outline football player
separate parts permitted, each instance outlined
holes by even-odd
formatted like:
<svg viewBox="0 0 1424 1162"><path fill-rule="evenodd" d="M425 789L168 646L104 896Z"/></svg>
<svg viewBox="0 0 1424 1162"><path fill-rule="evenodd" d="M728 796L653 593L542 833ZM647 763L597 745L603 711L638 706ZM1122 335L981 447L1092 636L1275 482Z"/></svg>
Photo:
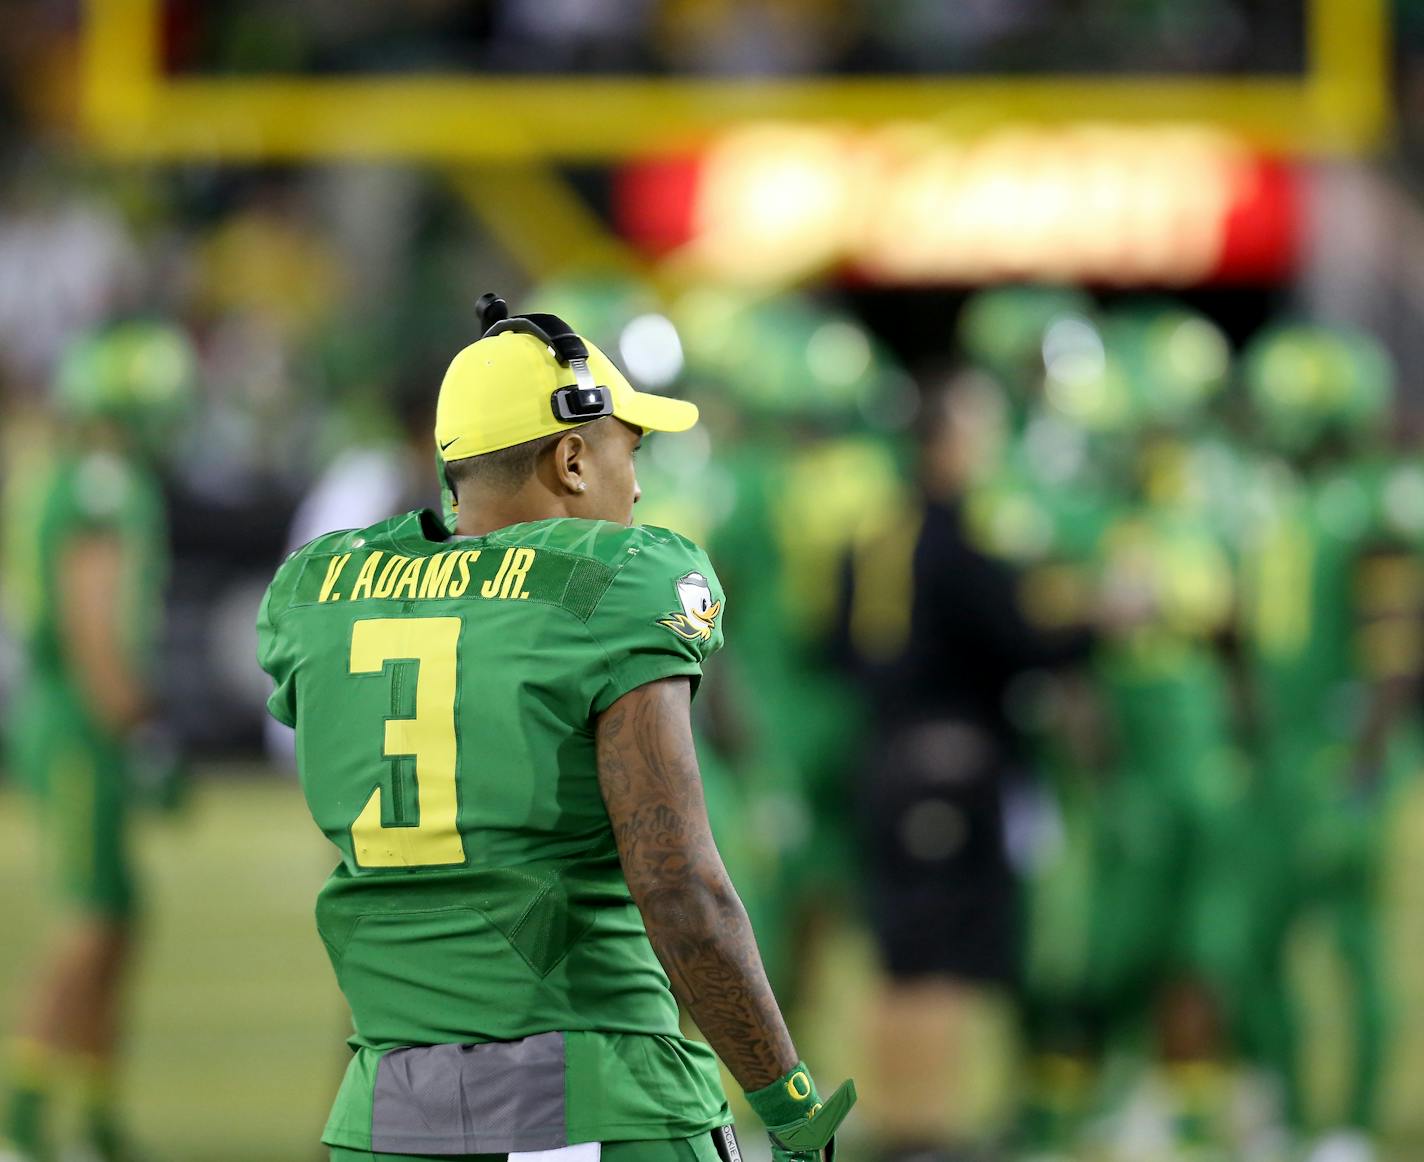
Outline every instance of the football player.
<svg viewBox="0 0 1424 1162"><path fill-rule="evenodd" d="M1265 847L1261 862L1257 969L1250 1028L1256 1050L1285 1077L1289 1122L1299 1131L1306 1118L1291 990L1280 986L1290 931L1305 910L1323 910L1332 924L1351 1002L1352 1066L1344 1115L1311 1156L1321 1162L1366 1162L1373 1157L1379 1087L1388 1045L1388 984L1381 960L1379 899L1388 809L1402 778L1418 769L1422 742L1415 703L1424 656L1419 645L1424 588L1419 562L1424 474L1388 451L1383 437L1392 397L1393 367L1375 341L1357 333L1295 324L1261 335L1248 354L1246 383L1256 423L1268 446L1250 497L1252 518L1243 535L1243 633L1251 681L1256 759L1262 774L1262 834L1280 838Z"/></svg>
<svg viewBox="0 0 1424 1162"><path fill-rule="evenodd" d="M411 512L361 530L325 535L292 556L276 576L259 613L260 661L277 682L268 708L296 730L299 774L312 816L342 854L317 903L318 925L354 1017L353 1058L323 1137L333 1159L446 1158L533 1151L618 1162L739 1157L712 1049L719 1055L770 1132L774 1159L827 1157L855 1094L849 1082L824 1102L794 1047L764 973L750 926L710 835L688 715L705 660L722 644L723 590L702 550L677 534L630 522L639 491L633 458L645 432L687 430L698 418L691 403L636 392L604 354L551 314L508 317L503 301L485 296L482 337L455 356L439 392L435 435L458 511L453 535L436 512ZM712 1048L679 1033L679 999Z"/></svg>
<svg viewBox="0 0 1424 1162"><path fill-rule="evenodd" d="M63 357L56 381L57 422L53 437L24 442L7 480L5 578L6 606L29 662L9 714L10 764L37 804L46 849L65 906L14 1041L3 1135L26 1162L51 1158L54 1091L76 1073L84 1096L83 1155L108 1162L125 1156L114 1107L112 1072L122 1021L121 986L134 941L135 887L126 825L135 792L166 782L174 769L171 747L160 746L153 669L167 561L164 503L154 465L156 451L189 396L194 360L185 337L165 325L130 321L82 338Z"/></svg>

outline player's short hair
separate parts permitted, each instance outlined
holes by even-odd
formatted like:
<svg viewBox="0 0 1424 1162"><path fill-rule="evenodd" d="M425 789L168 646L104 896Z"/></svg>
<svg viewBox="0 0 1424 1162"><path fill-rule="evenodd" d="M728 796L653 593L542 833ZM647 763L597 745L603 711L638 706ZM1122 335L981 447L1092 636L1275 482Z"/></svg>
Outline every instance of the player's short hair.
<svg viewBox="0 0 1424 1162"><path fill-rule="evenodd" d="M586 438L600 439L614 417L603 417L585 424L481 455L450 462L446 466L451 486L458 491L462 487L477 487L495 491L512 492L521 487L533 473L541 456L572 430L576 430Z"/></svg>
<svg viewBox="0 0 1424 1162"><path fill-rule="evenodd" d="M451 462L446 467L453 488L479 487L497 491L514 491L521 487L533 473L540 456L560 440L565 433L559 432L488 453Z"/></svg>

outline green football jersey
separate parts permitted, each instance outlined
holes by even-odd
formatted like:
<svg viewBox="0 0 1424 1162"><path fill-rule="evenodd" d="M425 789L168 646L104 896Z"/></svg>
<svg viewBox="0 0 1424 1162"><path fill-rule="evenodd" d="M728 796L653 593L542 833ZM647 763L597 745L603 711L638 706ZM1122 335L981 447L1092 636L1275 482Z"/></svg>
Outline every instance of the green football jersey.
<svg viewBox="0 0 1424 1162"><path fill-rule="evenodd" d="M707 1046L681 1037L677 1006L622 874L597 775L594 720L624 693L659 678L687 675L696 690L703 661L721 645L721 586L699 547L667 530L561 518L512 526L475 538L450 537L437 514L416 512L358 531L325 535L292 556L277 573L259 615L259 660L277 683L268 705L275 718L294 726L301 784L314 820L340 850L342 860L318 896L317 923L353 1015L355 1059L324 1140L368 1149L381 1055L404 1046L478 1045L562 1033L569 1142L686 1136L728 1121L715 1059Z"/></svg>
<svg viewBox="0 0 1424 1162"><path fill-rule="evenodd" d="M1222 751L1227 741L1229 679L1214 646L1214 638L1230 624L1234 595L1230 559L1208 523L1190 511L1142 506L1114 523L1103 536L1098 565L1098 583L1105 591L1134 595L1151 603L1152 617L1123 633L1107 637L1094 663L1113 720L1125 765L1139 772L1159 770L1189 776L1189 768L1203 757ZM1161 746L1164 737L1174 740L1171 747Z"/></svg>
<svg viewBox="0 0 1424 1162"><path fill-rule="evenodd" d="M112 451L69 452L37 442L21 449L7 479L5 493L4 592L6 617L25 647L28 690L44 689L50 697L81 704L82 699L61 647L59 598L66 549L77 537L98 534L119 538L125 563L116 598L123 643L136 670L150 673L155 657L168 563L166 521L161 489L155 476L141 461Z"/></svg>
<svg viewBox="0 0 1424 1162"><path fill-rule="evenodd" d="M1362 613L1362 572L1370 555L1389 552L1406 555L1417 553L1420 543L1419 506L1424 494L1424 480L1413 467L1372 464L1345 464L1311 478L1298 476L1277 463L1261 468L1252 505L1256 516L1244 544L1243 565L1247 586L1246 627L1261 705L1268 729L1305 727L1349 736L1352 728L1342 690L1365 677L1365 660L1359 654L1359 626Z"/></svg>
<svg viewBox="0 0 1424 1162"><path fill-rule="evenodd" d="M1243 620L1260 744L1283 788L1296 789L1306 776L1331 784L1345 772L1347 749L1356 741L1369 705L1369 684L1399 666L1410 673L1418 668L1418 643L1407 622L1392 618L1372 625L1372 608L1382 581L1386 598L1419 606L1420 497L1424 497L1424 475L1411 465L1358 463L1337 465L1312 477L1299 476L1277 463L1261 467L1251 505L1255 517L1243 538L1242 567L1246 596Z"/></svg>
<svg viewBox="0 0 1424 1162"><path fill-rule="evenodd" d="M1313 739L1333 732L1326 720L1334 694L1351 676L1351 640L1355 619L1351 579L1353 563L1366 533L1363 499L1343 505L1331 502L1327 491L1319 489L1278 463L1262 467L1253 497L1256 519L1243 539L1242 568L1247 598L1242 607L1260 727L1269 734L1303 732Z"/></svg>
<svg viewBox="0 0 1424 1162"><path fill-rule="evenodd" d="M870 540L901 509L903 489L894 458L881 440L845 437L806 444L783 440L744 441L725 461L729 503L709 535L711 550L740 593L739 618L744 630L731 652L755 696L746 709L760 748L773 763L797 774L805 793L834 809L841 798L840 775L863 727L860 703L849 681L826 662L829 645L837 629L839 576L849 550Z"/></svg>

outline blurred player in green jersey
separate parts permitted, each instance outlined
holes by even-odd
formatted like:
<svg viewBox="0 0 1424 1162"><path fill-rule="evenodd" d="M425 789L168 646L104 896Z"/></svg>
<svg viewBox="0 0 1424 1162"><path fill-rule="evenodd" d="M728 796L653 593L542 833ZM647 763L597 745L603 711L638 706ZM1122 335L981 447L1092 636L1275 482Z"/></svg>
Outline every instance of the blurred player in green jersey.
<svg viewBox="0 0 1424 1162"><path fill-rule="evenodd" d="M1228 1142L1230 1020L1244 964L1248 900L1234 880L1248 787L1244 766L1233 747L1229 671L1220 650L1231 627L1236 601L1230 555L1209 483L1222 468L1204 434L1209 407L1228 384L1231 352L1223 334L1207 320L1180 309L1146 305L1117 312L1105 325L1106 350L1119 367L1130 396L1131 488L1121 513L1104 532L1096 555L1099 586L1150 612L1143 620L1106 636L1095 662L1111 757L1100 793L1091 983L1099 1004L1128 1026L1145 1020L1165 1088L1160 1101L1179 1150L1215 1158ZM1131 1154L1144 1152L1126 1129L1118 1141Z"/></svg>
<svg viewBox="0 0 1424 1162"><path fill-rule="evenodd" d="M163 498L152 464L160 442L186 401L193 372L193 355L183 336L168 327L136 322L113 327L75 342L58 369L54 432L20 447L6 482L5 594L7 610L25 646L27 667L8 720L11 766L34 798L43 827L43 847L63 903L62 916L22 1016L10 1066L11 1088L2 1131L23 1160L51 1159L54 1094L75 1078L83 1093L82 1156L110 1162L126 1157L116 1122L112 1077L122 1025L121 986L132 953L135 888L126 822L135 791L160 783L172 773L171 754L147 742L157 737L154 663L167 559Z"/></svg>
<svg viewBox="0 0 1424 1162"><path fill-rule="evenodd" d="M1387 992L1378 933L1379 881L1388 793L1420 762L1419 726L1413 704L1423 661L1420 620L1424 594L1418 553L1424 516L1424 477L1416 466L1399 464L1384 450L1382 432L1391 397L1392 371L1383 352L1363 335L1295 325L1264 334L1249 353L1247 383L1254 418L1270 449L1255 479L1243 543L1243 638L1247 646L1256 757L1263 779L1262 810L1273 822L1261 831L1272 859L1262 864L1257 987L1248 1014L1256 1048L1285 1078L1291 1124L1298 1132L1306 1126L1294 1016L1283 964L1291 927L1306 908L1324 908L1332 923L1352 1005L1350 1086L1339 1129L1325 1138L1313 1156L1324 1162L1365 1162L1374 1156L1372 1137L1387 1036Z"/></svg>
<svg viewBox="0 0 1424 1162"><path fill-rule="evenodd" d="M454 358L440 391L435 433L459 510L453 536L435 512L411 512L365 529L322 537L290 557L271 585L259 616L259 659L277 683L268 708L296 729L300 780L314 818L342 855L318 900L317 923L354 1017L354 1055L323 1137L335 1159L478 1157L528 1151L619 1162L737 1157L712 1050L679 1034L677 999L683 1002L769 1129L774 1159L818 1159L855 1099L849 1082L823 1103L793 1046L762 968L750 927L710 836L688 716L705 661L722 643L723 590L703 551L680 535L630 522L639 493L633 458L644 432L686 430L698 417L692 404L637 392L607 358L553 315L507 316L502 300L484 299L482 338Z"/></svg>
<svg viewBox="0 0 1424 1162"><path fill-rule="evenodd" d="M703 381L709 421L723 437L718 447L719 485L708 549L739 595L738 608L743 631L727 654L738 746L728 756L746 789L750 816L773 855L776 880L767 894L763 944L775 982L795 1005L836 939L842 912L835 903L857 886L850 834L849 779L868 722L862 701L834 663L840 577L845 554L898 516L904 487L894 447L869 421L893 417L897 388L910 389L886 354L857 322L802 296L776 295L755 303L710 287L686 293L676 306L694 379Z"/></svg>
<svg viewBox="0 0 1424 1162"><path fill-rule="evenodd" d="M981 292L966 304L957 329L965 356L1005 398L1010 437L1000 453L969 485L962 507L967 545L1013 569L1023 618L1040 633L1055 637L1096 626L1109 612L1099 607L1093 582L1095 546L1122 506L1123 483L1114 454L1130 401L1118 368L1106 358L1096 313L1082 296L1046 288L1008 287ZM1023 927L1017 998L1025 1045L1024 1083L1017 1135L1027 1158L1057 1158L1071 1151L1092 1096L1103 1023L1088 1003L1089 938L1093 912L1094 793L1104 759L1096 692L1084 664L1045 670L1015 685L1012 719L1025 759L1039 779L1015 802L1015 827L1031 829L1033 841L1020 844Z"/></svg>
<svg viewBox="0 0 1424 1162"><path fill-rule="evenodd" d="M1024 568L1027 609L1041 625L1093 625L1100 633L1090 669L1076 681L1059 675L1036 713L1039 756L1053 793L1062 836L1057 855L1031 877L1026 1013L1033 1060L1023 1135L1038 1157L1069 1152L1096 1085L1095 1068L1111 1034L1140 1033L1155 1018L1158 1036L1146 1038L1165 1057L1182 1139L1209 1137L1198 1111L1207 1103L1198 1081L1221 1054L1220 1036L1185 1036L1192 1014L1219 1030L1224 953L1210 939L1229 925L1213 925L1212 878L1230 834L1227 690L1211 639L1230 625L1231 570L1206 508L1195 425L1226 379L1230 353L1216 328L1182 312L1136 308L1097 320L1068 315L1052 322L1042 339L1041 392L1004 470L973 498L970 513L982 541Z"/></svg>

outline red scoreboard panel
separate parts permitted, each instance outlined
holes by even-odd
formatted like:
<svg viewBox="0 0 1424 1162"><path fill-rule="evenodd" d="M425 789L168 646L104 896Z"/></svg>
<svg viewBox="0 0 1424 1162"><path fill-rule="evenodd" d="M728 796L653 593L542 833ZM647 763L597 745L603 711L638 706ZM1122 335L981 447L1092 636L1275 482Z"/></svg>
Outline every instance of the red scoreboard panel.
<svg viewBox="0 0 1424 1162"><path fill-rule="evenodd" d="M870 132L766 124L736 131L698 154L647 159L624 166L617 182L616 217L623 234L651 256L680 258L703 276L774 282L833 272L847 279L899 286L1041 279L1128 285L1186 285L1213 282L1271 283L1287 278L1297 266L1303 182L1293 162L1250 150L1228 135L1204 128L1091 126L1005 129L963 141L924 127L898 126Z"/></svg>

